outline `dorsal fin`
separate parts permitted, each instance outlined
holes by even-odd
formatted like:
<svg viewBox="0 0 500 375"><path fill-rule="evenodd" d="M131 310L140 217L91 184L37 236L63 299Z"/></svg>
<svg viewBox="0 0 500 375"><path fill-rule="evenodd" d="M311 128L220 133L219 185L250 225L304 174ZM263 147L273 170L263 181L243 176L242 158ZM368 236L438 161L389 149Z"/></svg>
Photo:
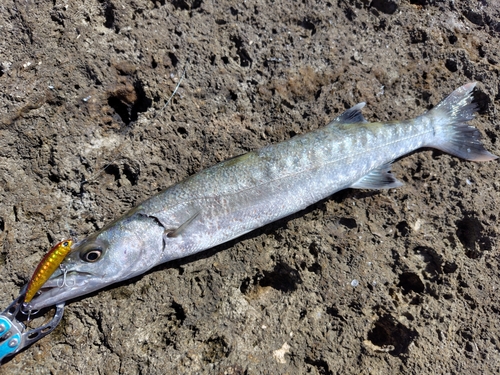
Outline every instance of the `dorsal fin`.
<svg viewBox="0 0 500 375"><path fill-rule="evenodd" d="M362 116L361 110L366 104L365 102L361 102L352 107L344 112L331 122L330 124L338 123L338 124L361 123L367 123L366 119Z"/></svg>

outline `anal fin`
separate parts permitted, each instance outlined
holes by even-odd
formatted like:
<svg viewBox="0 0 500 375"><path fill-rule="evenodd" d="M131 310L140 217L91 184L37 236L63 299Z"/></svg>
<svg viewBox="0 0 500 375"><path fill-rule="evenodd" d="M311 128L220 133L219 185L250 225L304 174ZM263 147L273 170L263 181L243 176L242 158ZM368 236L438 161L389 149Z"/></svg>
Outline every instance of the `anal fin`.
<svg viewBox="0 0 500 375"><path fill-rule="evenodd" d="M397 180L391 172L391 164L387 163L378 168L371 171L349 187L359 189L383 189L396 188L402 186L403 184L401 181Z"/></svg>

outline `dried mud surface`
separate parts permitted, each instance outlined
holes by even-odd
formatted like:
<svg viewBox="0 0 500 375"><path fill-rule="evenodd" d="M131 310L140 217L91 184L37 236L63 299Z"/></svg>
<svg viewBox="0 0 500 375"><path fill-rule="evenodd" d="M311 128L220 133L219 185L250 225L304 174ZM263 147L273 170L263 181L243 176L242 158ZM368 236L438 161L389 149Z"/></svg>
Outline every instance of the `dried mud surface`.
<svg viewBox="0 0 500 375"><path fill-rule="evenodd" d="M0 304L3 309L12 301L50 245L76 232L81 239L147 197L200 170L232 156L315 129L358 102L366 101L365 117L372 121L410 118L423 113L460 85L478 80L476 96L481 111L472 123L484 133L487 149L499 155L499 121L500 7L491 1L388 0L322 1L100 0L34 1L4 0L0 6ZM448 374L497 373L500 361L499 228L500 185L497 179L498 162L472 163L433 150L424 150L395 162L394 172L406 185L389 191L343 191L301 213L198 256L164 265L141 277L69 303L62 322L54 332L1 366L0 374ZM188 60L187 73L175 98L162 110L178 81Z"/></svg>

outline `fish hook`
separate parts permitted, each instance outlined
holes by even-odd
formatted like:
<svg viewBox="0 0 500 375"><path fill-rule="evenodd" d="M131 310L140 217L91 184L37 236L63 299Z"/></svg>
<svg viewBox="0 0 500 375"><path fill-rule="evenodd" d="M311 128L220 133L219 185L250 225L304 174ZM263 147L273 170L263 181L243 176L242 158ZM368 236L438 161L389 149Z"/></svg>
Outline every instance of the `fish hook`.
<svg viewBox="0 0 500 375"><path fill-rule="evenodd" d="M67 283L67 276L68 270L65 266L61 265L59 267L60 269L63 273L63 278L61 284L59 284L59 279L57 282L57 286L58 288L69 287L73 287L76 283L73 279L73 283L71 285Z"/></svg>

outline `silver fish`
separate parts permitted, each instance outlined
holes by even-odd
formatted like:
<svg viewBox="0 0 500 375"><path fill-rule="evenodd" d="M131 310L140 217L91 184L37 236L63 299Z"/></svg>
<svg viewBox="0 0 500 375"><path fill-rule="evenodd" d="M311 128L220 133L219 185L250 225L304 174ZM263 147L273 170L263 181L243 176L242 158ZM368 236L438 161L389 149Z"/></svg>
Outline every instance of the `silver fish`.
<svg viewBox="0 0 500 375"><path fill-rule="evenodd" d="M31 310L54 305L144 273L156 265L199 252L235 238L255 229L296 212L345 188L368 189L394 188L402 184L390 173L391 161L422 147L432 147L465 159L475 161L488 161L498 158L484 149L479 131L468 124L477 108L472 102L472 92L476 83L469 83L457 89L430 111L412 120L384 123L367 123L361 113L365 103L358 104L342 114L325 127L261 149L230 159L198 173L152 197L102 229L75 245L63 262L61 269L52 275L39 294L28 305Z"/></svg>

